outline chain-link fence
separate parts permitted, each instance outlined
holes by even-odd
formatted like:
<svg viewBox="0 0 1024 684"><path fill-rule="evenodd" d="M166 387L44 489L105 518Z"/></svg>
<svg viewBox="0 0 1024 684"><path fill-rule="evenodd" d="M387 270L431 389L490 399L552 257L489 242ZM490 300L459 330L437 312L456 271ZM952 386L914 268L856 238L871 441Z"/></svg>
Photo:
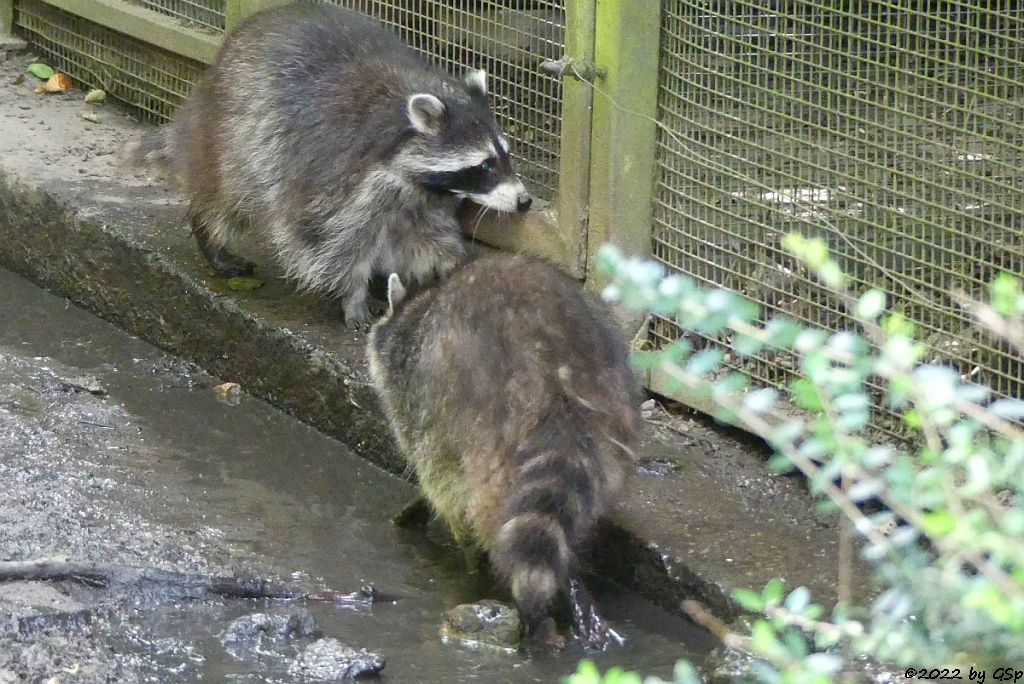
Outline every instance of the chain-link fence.
<svg viewBox="0 0 1024 684"><path fill-rule="evenodd" d="M1024 9L1007 2L967 0L922 3L870 0L780 2L667 0L663 2L658 112L663 127L658 140L653 248L655 258L708 284L739 290L764 306L770 314L785 313L806 323L833 329L846 324L838 304L780 250L780 238L791 230L825 238L860 287L877 286L889 292L891 308L916 322L935 359L954 364L963 374L1008 395L1023 396L1024 366L998 343L984 335L952 300L954 290L981 296L991 277L1002 270L1024 274L1024 30ZM764 356L736 366L761 382L780 384L793 376L791 359ZM652 332L662 344L679 334L670 321L656 321Z"/></svg>

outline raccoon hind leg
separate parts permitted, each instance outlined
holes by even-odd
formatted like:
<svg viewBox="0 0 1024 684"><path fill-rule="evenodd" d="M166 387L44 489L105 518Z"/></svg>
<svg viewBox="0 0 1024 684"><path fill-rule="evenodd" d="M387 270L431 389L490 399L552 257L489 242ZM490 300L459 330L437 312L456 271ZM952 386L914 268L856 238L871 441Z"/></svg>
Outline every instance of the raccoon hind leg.
<svg viewBox="0 0 1024 684"><path fill-rule="evenodd" d="M197 212L192 212L190 217L193 235L200 251L216 275L226 278L251 275L255 268L255 263L233 254L225 247L225 234L231 229L225 230L223 226L218 227L216 222L223 222L225 219L211 219L204 217Z"/></svg>

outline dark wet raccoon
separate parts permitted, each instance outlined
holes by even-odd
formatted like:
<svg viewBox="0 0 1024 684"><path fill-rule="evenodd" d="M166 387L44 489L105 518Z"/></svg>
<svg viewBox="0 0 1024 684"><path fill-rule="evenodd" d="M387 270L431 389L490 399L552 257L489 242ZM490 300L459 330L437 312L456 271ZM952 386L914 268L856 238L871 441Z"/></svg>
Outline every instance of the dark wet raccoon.
<svg viewBox="0 0 1024 684"><path fill-rule="evenodd" d="M573 280L542 260L521 256L493 255L460 266L446 280L406 301L398 277L389 278L389 299L394 311L374 326L367 346L371 375L400 446L437 515L449 525L458 540L478 542L487 552L498 575L508 582L525 625L535 635L551 625L546 618L556 593L574 576L578 552L597 521L614 501L631 466L631 447L639 422L637 384L628 362L628 351L608 312Z"/></svg>
<svg viewBox="0 0 1024 684"><path fill-rule="evenodd" d="M395 272L418 283L449 272L464 255L464 243L454 214L463 197L502 212L526 211L532 201L511 167L508 144L488 107L485 74L475 70L458 82L431 65L373 19L335 6L304 3L257 13L227 37L218 56L178 116L168 127L128 147L125 154L131 161L161 163L179 180L189 201L192 227L201 250L217 274L231 276L250 272L253 265L226 250L235 232L250 225L261 231L285 267L302 288L341 298L348 322L367 319L367 284L372 275Z"/></svg>

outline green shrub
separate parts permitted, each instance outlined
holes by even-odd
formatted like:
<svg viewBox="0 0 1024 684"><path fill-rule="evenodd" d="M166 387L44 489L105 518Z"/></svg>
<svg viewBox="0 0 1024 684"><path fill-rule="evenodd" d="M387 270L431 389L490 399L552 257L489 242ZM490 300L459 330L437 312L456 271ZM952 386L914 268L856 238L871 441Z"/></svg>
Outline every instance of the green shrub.
<svg viewBox="0 0 1024 684"><path fill-rule="evenodd" d="M761 615L748 636L726 635L760 658L750 677L764 682L827 682L844 678L848 657L863 656L907 668L959 667L965 680L972 665L980 670L1024 662L1024 400L994 396L989 388L964 381L954 368L922 363L926 348L914 339L914 325L897 314L885 315L886 295L875 288L856 296L823 242L790 235L784 243L838 298L859 328L831 333L805 327L782 317L761 321L759 308L733 292L701 288L685 275L667 275L653 262L627 258L608 246L600 252L599 265L611 280L604 293L607 299L673 319L685 330L729 338L734 353L743 358L769 349L796 355L801 378L782 390L749 387L745 376L725 370L723 351L712 348L695 353L684 339L656 352L637 352L635 362L641 368L657 367L679 384L697 389L713 401L721 417L763 437L777 453L770 465L780 471L799 469L822 500L845 517L863 543L862 551L883 590L868 606L842 605L827 612L800 586L787 593L779 580L759 591L741 590L734 596L742 606ZM1003 273L991 284L988 304L959 298L983 329L1024 354L1024 296L1018 279ZM899 416L914 438L900 443L881 443L871 425L881 401L889 413ZM603 680L588 663L568 682L633 682L625 672ZM692 668L678 672L676 682L694 682Z"/></svg>

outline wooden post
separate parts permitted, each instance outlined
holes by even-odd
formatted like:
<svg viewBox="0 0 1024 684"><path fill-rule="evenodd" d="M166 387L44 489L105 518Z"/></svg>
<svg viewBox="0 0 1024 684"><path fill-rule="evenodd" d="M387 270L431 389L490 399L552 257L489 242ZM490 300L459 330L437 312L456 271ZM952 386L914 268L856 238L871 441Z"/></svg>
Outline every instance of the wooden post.
<svg viewBox="0 0 1024 684"><path fill-rule="evenodd" d="M651 229L655 164L657 98L659 65L660 0L597 0L595 43L595 61L598 69L597 90L593 96L593 118L591 144L590 218L588 236L588 289L597 290L603 285L595 274L594 259L601 244L612 243L630 255L647 256L651 254Z"/></svg>
<svg viewBox="0 0 1024 684"><path fill-rule="evenodd" d="M574 248L566 265L574 275L585 277L587 266L587 236L589 217L591 147L594 92L592 86L567 74L562 80L562 115L560 141L558 208L559 229ZM567 20L565 36L565 56L578 62L593 63L595 42L596 0L568 0L566 4Z"/></svg>
<svg viewBox="0 0 1024 684"><path fill-rule="evenodd" d="M225 20L226 30L230 31L244 18L258 11L291 3L294 0L226 0L225 11Z"/></svg>
<svg viewBox="0 0 1024 684"><path fill-rule="evenodd" d="M0 38L13 36L14 12L14 0L0 0Z"/></svg>

